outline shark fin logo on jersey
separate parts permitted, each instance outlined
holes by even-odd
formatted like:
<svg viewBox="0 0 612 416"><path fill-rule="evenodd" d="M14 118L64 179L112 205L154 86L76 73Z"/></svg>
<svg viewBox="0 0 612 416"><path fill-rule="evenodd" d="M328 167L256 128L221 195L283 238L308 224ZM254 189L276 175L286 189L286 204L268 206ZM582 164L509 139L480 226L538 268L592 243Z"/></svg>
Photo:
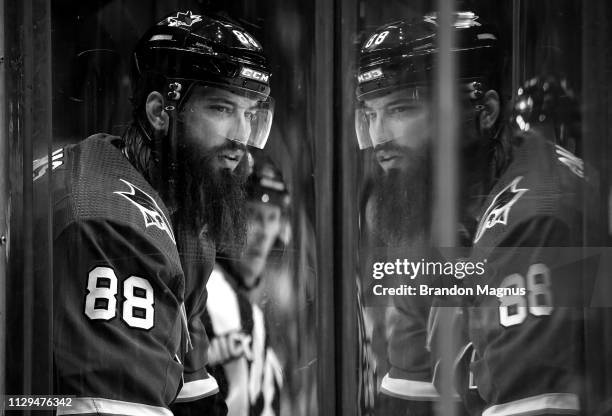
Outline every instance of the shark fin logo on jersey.
<svg viewBox="0 0 612 416"><path fill-rule="evenodd" d="M33 161L33 182L44 176L48 169L49 164L48 161L49 159L47 155L43 157ZM64 156L63 147L54 151L51 156L52 166L52 171L64 164L63 158Z"/></svg>
<svg viewBox="0 0 612 416"><path fill-rule="evenodd" d="M481 219L474 239L474 243L477 243L484 233L487 230L493 227L497 224L507 225L509 213L511 208L528 189L518 189L517 185L523 178L521 175L513 180L510 184L497 194Z"/></svg>
<svg viewBox="0 0 612 416"><path fill-rule="evenodd" d="M182 26L189 27L198 22L202 21L202 17L199 15L195 15L190 11L185 12L178 12L176 16L169 17L167 20L168 26L173 27L178 27Z"/></svg>
<svg viewBox="0 0 612 416"><path fill-rule="evenodd" d="M175 238L170 223L157 203L152 197L134 185L125 180L121 179L120 180L130 187L129 191L117 191L113 193L123 196L125 198L138 208L143 215L146 227L154 226L167 233L173 243L176 243Z"/></svg>

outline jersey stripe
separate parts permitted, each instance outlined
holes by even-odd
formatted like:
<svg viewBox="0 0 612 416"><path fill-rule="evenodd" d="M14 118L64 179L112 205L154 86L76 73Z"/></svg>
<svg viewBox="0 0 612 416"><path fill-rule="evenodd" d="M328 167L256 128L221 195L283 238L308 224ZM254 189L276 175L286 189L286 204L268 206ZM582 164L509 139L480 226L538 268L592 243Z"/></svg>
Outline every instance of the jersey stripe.
<svg viewBox="0 0 612 416"><path fill-rule="evenodd" d="M439 397L437 390L431 382L418 381L412 380L392 378L389 374L386 374L383 379L381 385L381 392L390 396L396 397L404 399L429 401L438 399Z"/></svg>
<svg viewBox="0 0 612 416"><path fill-rule="evenodd" d="M57 411L57 415L111 415L134 416L172 416L172 412L166 408L146 405L138 403L129 402L100 398L73 398L70 407L58 407Z"/></svg>
<svg viewBox="0 0 612 416"><path fill-rule="evenodd" d="M184 383L177 397L176 401L179 402L192 401L206 397L217 393L219 389L216 379L211 376L207 378Z"/></svg>
<svg viewBox="0 0 612 416"><path fill-rule="evenodd" d="M483 416L494 416L543 415L552 413L557 414L578 414L580 410L579 401L577 395L569 393L552 393L548 394L544 394L489 407L483 412Z"/></svg>

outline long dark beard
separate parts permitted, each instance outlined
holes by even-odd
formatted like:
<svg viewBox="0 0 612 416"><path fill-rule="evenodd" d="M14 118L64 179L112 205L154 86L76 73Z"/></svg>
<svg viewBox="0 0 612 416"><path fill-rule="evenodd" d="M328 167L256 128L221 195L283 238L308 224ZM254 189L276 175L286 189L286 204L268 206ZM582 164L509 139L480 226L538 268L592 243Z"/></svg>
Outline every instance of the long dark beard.
<svg viewBox="0 0 612 416"><path fill-rule="evenodd" d="M417 153L411 151L407 156L411 161L405 169L393 169L386 173L381 170L374 180L371 203L372 213L371 217L373 230L382 241L391 246L409 245L424 237L428 234L431 220L431 172L430 159L427 151L425 149Z"/></svg>
<svg viewBox="0 0 612 416"><path fill-rule="evenodd" d="M183 164L183 183L182 190L177 194L178 204L178 213L182 219L188 221L188 225L194 229L198 230L216 243L218 249L228 253L237 254L242 250L246 239L245 193L244 186L246 180L248 164L246 154L233 172L227 169L215 170L212 163L220 151L237 145L229 141L225 144L195 156L192 149L184 149L179 151L182 155L182 159L188 162Z"/></svg>

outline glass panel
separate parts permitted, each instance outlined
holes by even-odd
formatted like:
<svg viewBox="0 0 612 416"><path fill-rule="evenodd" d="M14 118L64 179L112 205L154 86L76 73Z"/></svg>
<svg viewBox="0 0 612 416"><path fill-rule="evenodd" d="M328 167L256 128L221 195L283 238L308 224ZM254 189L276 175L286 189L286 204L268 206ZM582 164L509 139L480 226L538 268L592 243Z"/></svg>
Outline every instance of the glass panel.
<svg viewBox="0 0 612 416"><path fill-rule="evenodd" d="M315 152L330 160L309 122L320 118L311 84L315 68L315 6L298 2L217 2L186 1L122 2L32 1L8 5L6 31L12 65L8 80L12 233L7 311L7 377L7 394L55 394L101 398L96 403L111 412L144 412L143 404L162 415L172 400L183 401L212 393L216 385L201 368L208 354L208 372L216 377L221 402L226 399L232 414L318 414L317 271L315 173ZM133 66L132 53L140 37L166 15L164 23L144 39ZM202 153L208 142L228 143L235 142L208 156ZM245 180L243 201L231 181ZM234 170L233 180L227 173L209 180L218 165L222 171ZM182 31L194 29L195 36L179 43ZM172 411L181 415L189 405L172 404ZM73 410L91 405L91 401L75 400ZM276 108L265 99L269 82ZM204 329L208 332L209 348L202 342ZM260 44L269 60L261 62ZM209 274L207 307L204 286ZM249 156L242 144L248 137ZM242 211L244 229L237 219ZM101 132L116 136L92 136Z"/></svg>
<svg viewBox="0 0 612 416"><path fill-rule="evenodd" d="M359 189L360 197L353 197L351 214L359 216L360 241L358 255L364 317L345 313L345 326L357 323L362 342L361 382L376 367L377 414L482 414L562 411L594 414L606 406L610 374L608 344L609 305L594 294L607 289L607 264L590 258L607 251L608 168L600 153L610 145L598 133L586 136L585 131L609 130L609 123L598 117L609 107L592 87L603 71L600 36L605 36L601 17L592 22L593 13L610 13L602 2L515 2L359 2L355 55L351 61L357 97L353 102L355 119L343 121L344 137L354 128L352 149L357 167L344 166L343 187ZM606 92L610 87L609 80L598 79ZM344 87L344 94L351 95L351 86ZM345 272L344 278L351 281L353 273Z"/></svg>
<svg viewBox="0 0 612 416"><path fill-rule="evenodd" d="M196 401L207 409L227 403L232 414L361 415L430 415L556 413L598 415L610 412L612 366L609 244L612 234L609 156L612 5L607 0L402 1L398 0L282 1L124 1L29 0L2 5L2 94L0 159L0 392L8 394L6 405L30 411L15 395L73 395L72 412L94 405L110 413L128 413L185 414ZM196 36L185 40L180 33L195 30ZM133 47L147 33L135 56Z"/></svg>

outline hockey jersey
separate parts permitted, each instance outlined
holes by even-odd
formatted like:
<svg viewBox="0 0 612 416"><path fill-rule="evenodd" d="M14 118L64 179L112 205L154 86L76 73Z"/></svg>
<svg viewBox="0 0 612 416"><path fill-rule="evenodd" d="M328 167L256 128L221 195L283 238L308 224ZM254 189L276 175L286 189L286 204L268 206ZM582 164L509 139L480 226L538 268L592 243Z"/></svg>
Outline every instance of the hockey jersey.
<svg viewBox="0 0 612 416"><path fill-rule="evenodd" d="M436 356L431 354L431 346L436 344L427 328L436 324L435 314L430 314L431 308L435 306L436 300L430 296L398 296L393 299L395 312L397 316L390 329L390 333L388 349L388 358L390 369L383 379L381 385L381 392L385 395L413 402L433 402L440 398L433 382L436 365ZM439 258L440 254L430 248L418 247L420 257L430 260ZM430 408L422 404L420 406L425 414L430 413ZM413 403L411 407L414 414L416 405ZM388 412L383 414L392 414Z"/></svg>
<svg viewBox="0 0 612 416"><path fill-rule="evenodd" d="M218 380L221 394L225 397L228 409L228 416L273 416L279 414L280 404L280 390L282 386L282 372L280 364L273 350L268 346L264 316L262 310L250 301L245 293L237 287L235 278L218 263L210 276L207 287L210 298L207 304L206 329L210 337L209 360L210 373Z"/></svg>
<svg viewBox="0 0 612 416"><path fill-rule="evenodd" d="M583 264L579 261L571 263L562 258L568 248L582 246L583 224L582 204L586 194L583 162L564 149L549 142L534 130L517 136L512 161L489 194L482 207L469 260L476 262L486 261L485 274L481 277L462 280L463 287L474 289L475 296L463 298L465 304L462 310L457 309L457 340L465 339L465 345L456 348L455 373L456 389L469 413L488 415L548 414L553 413L576 414L580 411L580 365L582 358L582 309L578 307L582 298ZM410 401L404 403L402 409L414 405L415 400L437 400L436 367L440 358L436 350L437 338L442 336L436 324L438 306L449 307L445 300L399 299L397 305L401 316L391 335L389 357L392 368L383 380L381 388L383 393ZM497 296L486 290L495 288L519 290L522 295ZM429 303L422 308L415 301Z"/></svg>
<svg viewBox="0 0 612 416"><path fill-rule="evenodd" d="M479 279L466 280L466 285L475 288L475 296L467 305L469 339L472 345L470 373L464 382L469 383L468 389L476 390L485 403L484 416L529 414L534 415L555 413L580 414L580 393L583 388L581 365L583 361L583 288L588 278L587 266L580 256L571 259L572 248L579 251L583 243L584 223L583 205L587 192L582 161L561 147L548 141L535 130L517 135L512 162L492 190L483 206L474 240L472 261L486 261L485 274ZM512 289L499 297L482 289Z"/></svg>
<svg viewBox="0 0 612 416"><path fill-rule="evenodd" d="M120 138L103 135L95 135L76 145L54 151L51 162L45 158L34 162L34 189L50 189L53 209L53 332L54 394L75 395L71 408L58 408L58 414L172 415L168 407L176 397L182 384L183 364L187 341L206 345L206 334L187 336L188 314L193 315L195 301L186 310L185 301L194 297L205 302L205 288L199 294L186 292L176 237L164 204L140 173L135 170L115 144ZM205 373L199 372L200 381L195 392L181 394L194 397L214 393L217 389L216 381ZM46 261L36 264L36 274L44 278ZM37 214L42 222L47 218L46 206L42 206ZM47 250L45 239L41 237L39 254ZM190 282L189 288L199 287L197 282ZM52 171L51 181L46 177Z"/></svg>

